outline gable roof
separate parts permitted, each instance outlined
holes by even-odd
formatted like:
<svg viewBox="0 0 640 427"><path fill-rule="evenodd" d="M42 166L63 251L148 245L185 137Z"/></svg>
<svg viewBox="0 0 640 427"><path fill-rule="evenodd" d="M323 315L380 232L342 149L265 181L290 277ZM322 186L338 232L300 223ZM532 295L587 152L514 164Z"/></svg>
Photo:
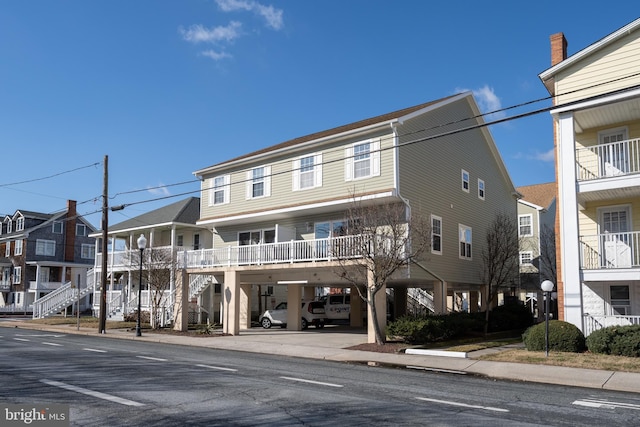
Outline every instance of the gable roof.
<svg viewBox="0 0 640 427"><path fill-rule="evenodd" d="M446 100L461 95L457 94L451 96L406 108L355 122L293 139L274 145L219 163L203 168L192 173L197 176L207 172L218 167L265 154L302 145L309 142L319 140L325 138L339 135L348 132L394 121L418 111L442 102Z"/></svg>
<svg viewBox="0 0 640 427"><path fill-rule="evenodd" d="M146 228L153 225L186 224L191 224L195 225L200 215L200 199L196 197L191 197L132 218L114 225L108 228L109 232Z"/></svg>
<svg viewBox="0 0 640 427"><path fill-rule="evenodd" d="M557 186L555 182L549 182L551 183L538 184L526 186L518 187L517 190L523 196L521 200L538 206L545 209L549 208L555 199L556 197Z"/></svg>
<svg viewBox="0 0 640 427"><path fill-rule="evenodd" d="M558 73L597 51L600 50L632 32L640 28L640 18L639 18L610 34L604 37L598 41L581 50L555 65L539 74L539 77L548 89L547 81L554 78L553 77Z"/></svg>

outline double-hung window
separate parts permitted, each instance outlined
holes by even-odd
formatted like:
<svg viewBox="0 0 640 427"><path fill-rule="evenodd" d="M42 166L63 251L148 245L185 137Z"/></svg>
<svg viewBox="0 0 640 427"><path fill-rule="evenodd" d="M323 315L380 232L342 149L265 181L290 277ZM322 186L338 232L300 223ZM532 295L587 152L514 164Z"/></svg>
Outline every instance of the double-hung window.
<svg viewBox="0 0 640 427"><path fill-rule="evenodd" d="M461 178L462 190L468 193L470 190L470 177L469 172L465 171L467 170L462 170L461 173Z"/></svg>
<svg viewBox="0 0 640 427"><path fill-rule="evenodd" d="M63 232L63 223L60 221L54 221L52 227L52 232L56 234L62 234Z"/></svg>
<svg viewBox="0 0 640 427"><path fill-rule="evenodd" d="M24 217L18 217L16 221L16 231L23 231L24 229Z"/></svg>
<svg viewBox="0 0 640 427"><path fill-rule="evenodd" d="M218 205L225 204L229 203L230 189L229 190L230 179L230 175L224 175L213 178L212 186L210 192L210 205Z"/></svg>
<svg viewBox="0 0 640 427"><path fill-rule="evenodd" d="M47 240L37 239L36 242L36 255L49 256L55 256L56 242L51 240Z"/></svg>
<svg viewBox="0 0 640 427"><path fill-rule="evenodd" d="M612 314L615 315L626 315L629 313L631 304L630 301L630 291L628 285L610 285L610 298Z"/></svg>
<svg viewBox="0 0 640 427"><path fill-rule="evenodd" d="M87 234L87 229L85 224L78 223L77 225L76 223L76 236L86 236Z"/></svg>
<svg viewBox="0 0 640 427"><path fill-rule="evenodd" d="M22 255L23 249L23 241L21 240L16 240L15 242L15 246L14 253L16 256L21 255Z"/></svg>
<svg viewBox="0 0 640 427"><path fill-rule="evenodd" d="M95 246L90 244L82 244L81 247L81 258L84 259L94 259L95 257Z"/></svg>
<svg viewBox="0 0 640 427"><path fill-rule="evenodd" d="M293 173L293 189L294 191L320 187L322 186L322 153L313 153L315 154L306 155L294 160L292 165Z"/></svg>
<svg viewBox="0 0 640 427"><path fill-rule="evenodd" d="M527 214L523 215L519 215L518 220L519 224L518 228L520 237L533 236L532 221L533 218L531 214Z"/></svg>
<svg viewBox="0 0 640 427"><path fill-rule="evenodd" d="M484 200L485 200L485 184L484 180L480 179L478 179L478 195L479 199Z"/></svg>
<svg viewBox="0 0 640 427"><path fill-rule="evenodd" d="M524 251L519 253L520 257L520 265L523 266L532 266L533 264L533 255L531 251Z"/></svg>
<svg viewBox="0 0 640 427"><path fill-rule="evenodd" d="M14 267L13 276L13 283L16 284L20 284L21 282L21 268L23 267Z"/></svg>
<svg viewBox="0 0 640 427"><path fill-rule="evenodd" d="M431 252L435 254L442 254L442 218L431 214Z"/></svg>
<svg viewBox="0 0 640 427"><path fill-rule="evenodd" d="M459 257L463 259L472 259L472 231L471 227L459 224L459 240L460 248Z"/></svg>
<svg viewBox="0 0 640 427"><path fill-rule="evenodd" d="M380 176L380 139L375 139L356 143L350 146L345 149L345 180L348 181L376 176Z"/></svg>
<svg viewBox="0 0 640 427"><path fill-rule="evenodd" d="M255 198L266 197L270 195L270 180L271 170L270 166L261 166L247 171L246 198L251 199Z"/></svg>

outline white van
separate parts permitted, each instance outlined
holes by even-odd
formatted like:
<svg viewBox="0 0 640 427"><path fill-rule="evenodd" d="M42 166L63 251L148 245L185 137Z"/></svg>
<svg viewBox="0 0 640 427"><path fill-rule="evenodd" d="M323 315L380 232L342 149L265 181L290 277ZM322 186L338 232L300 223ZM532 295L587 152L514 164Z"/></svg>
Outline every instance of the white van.
<svg viewBox="0 0 640 427"><path fill-rule="evenodd" d="M350 294L330 294L321 298L321 300L324 304L326 317L328 322L339 323L348 322L350 318Z"/></svg>

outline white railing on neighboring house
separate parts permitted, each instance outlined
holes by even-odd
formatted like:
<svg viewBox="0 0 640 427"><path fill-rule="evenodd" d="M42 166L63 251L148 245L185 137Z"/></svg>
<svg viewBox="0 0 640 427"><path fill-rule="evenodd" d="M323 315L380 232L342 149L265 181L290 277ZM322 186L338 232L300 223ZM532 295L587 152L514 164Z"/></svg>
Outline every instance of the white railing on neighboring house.
<svg viewBox="0 0 640 427"><path fill-rule="evenodd" d="M107 264L109 269L124 269L139 268L139 250L137 249L108 252L107 255ZM156 251L164 251L171 252L172 248L171 246L159 246L157 247L149 248L145 249L144 255L149 256L151 250ZM100 270L102 263L102 253L96 253L95 265ZM177 252L184 251L184 247L174 247L172 251ZM144 264L146 265L147 259L145 258Z"/></svg>
<svg viewBox="0 0 640 427"><path fill-rule="evenodd" d="M578 181L583 181L616 176L631 174L640 172L640 139L627 140L604 144L597 145L576 149L576 157L577 177Z"/></svg>
<svg viewBox="0 0 640 427"><path fill-rule="evenodd" d="M580 237L581 259L581 268L586 269L604 269L631 268L640 266L640 232L627 232L625 233L611 233L583 236Z"/></svg>
<svg viewBox="0 0 640 427"><path fill-rule="evenodd" d="M584 314L584 335L587 336L593 332L600 329L611 326L640 325L640 315L598 315Z"/></svg>
<svg viewBox="0 0 640 427"><path fill-rule="evenodd" d="M295 240L287 242L270 243L253 245L232 246L216 249L206 249L186 251L178 255L178 267L183 268L212 267L292 263L299 262L328 261L339 259L358 258L362 252L362 236L356 236L352 235L319 239L301 240Z"/></svg>

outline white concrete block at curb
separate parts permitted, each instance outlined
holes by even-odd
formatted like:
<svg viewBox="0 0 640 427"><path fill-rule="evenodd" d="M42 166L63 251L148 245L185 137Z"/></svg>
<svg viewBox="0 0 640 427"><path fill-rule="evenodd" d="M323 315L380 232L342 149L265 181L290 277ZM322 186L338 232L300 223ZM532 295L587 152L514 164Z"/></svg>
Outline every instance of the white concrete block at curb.
<svg viewBox="0 0 640 427"><path fill-rule="evenodd" d="M434 356L450 357L463 358L467 358L467 352L461 352L441 350L414 349L406 349L405 354L423 355Z"/></svg>

